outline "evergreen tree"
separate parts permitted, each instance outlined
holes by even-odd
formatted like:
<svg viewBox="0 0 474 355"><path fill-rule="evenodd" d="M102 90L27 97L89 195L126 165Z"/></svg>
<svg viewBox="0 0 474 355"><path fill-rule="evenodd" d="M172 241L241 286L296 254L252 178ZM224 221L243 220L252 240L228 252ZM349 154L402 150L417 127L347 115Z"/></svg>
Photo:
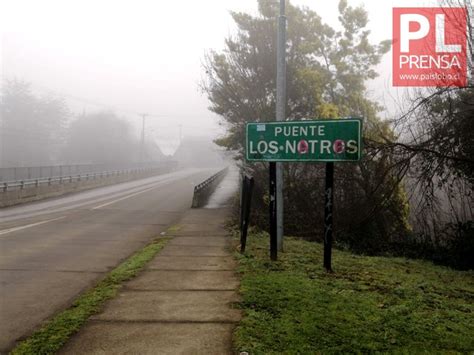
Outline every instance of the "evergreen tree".
<svg viewBox="0 0 474 355"><path fill-rule="evenodd" d="M377 76L375 67L389 48L389 42L385 41L378 44L371 44L366 26L368 21L367 13L362 7L349 7L346 0L340 0L339 5L339 19L342 30L336 30L323 23L317 13L305 7L287 6L288 29L287 38L287 104L286 111L289 121L306 118L364 117L364 137L376 141L382 136L394 136L388 124L378 119L379 105L367 98L366 81ZM245 123L249 121L275 121L276 36L277 28L278 2L274 0L258 0L259 16L253 16L243 13L231 13L238 27L238 34L227 39L224 52L210 52L205 61L206 79L202 86L211 103L210 110L220 115L228 125L228 135L216 141L229 149L238 150L242 159L243 153ZM355 164L336 164L336 224L339 228L338 241L359 249L379 251L391 240L401 238L407 230L408 207L399 179L390 168L393 162L390 152L378 150L367 144L362 162ZM324 166L320 164L285 164L285 233L318 238L322 238L323 184ZM266 212L266 169L264 164L252 164L253 174L257 177L256 206L260 213L255 220L264 227Z"/></svg>

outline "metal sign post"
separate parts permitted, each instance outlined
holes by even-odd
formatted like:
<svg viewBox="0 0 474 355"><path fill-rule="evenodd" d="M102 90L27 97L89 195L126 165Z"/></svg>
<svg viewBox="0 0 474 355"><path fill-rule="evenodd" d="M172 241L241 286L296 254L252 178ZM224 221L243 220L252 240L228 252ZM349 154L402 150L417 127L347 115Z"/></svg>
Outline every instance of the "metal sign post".
<svg viewBox="0 0 474 355"><path fill-rule="evenodd" d="M277 47L277 58L276 103L276 121L285 121L286 117L285 113L287 100L286 99L286 29L285 0L280 0L280 14L278 20ZM281 252L283 249L283 236L284 232L283 223L284 210L283 201L283 168L281 163L276 163L276 194L278 203L277 204L277 249Z"/></svg>
<svg viewBox="0 0 474 355"><path fill-rule="evenodd" d="M325 190L325 197L324 220L324 258L323 265L327 272L332 272L331 262L332 246L333 215L333 186L334 164L333 162L326 163Z"/></svg>
<svg viewBox="0 0 474 355"><path fill-rule="evenodd" d="M278 247L277 236L277 204L276 177L276 162L270 162L269 167L269 192L270 200L269 204L270 230L270 256L272 261L277 261L277 251Z"/></svg>
<svg viewBox="0 0 474 355"><path fill-rule="evenodd" d="M240 224L241 236L240 240L241 242L241 253L245 253L246 244L250 213L252 197L252 193L254 182L254 178L250 176L244 175L242 183L241 200L241 226Z"/></svg>

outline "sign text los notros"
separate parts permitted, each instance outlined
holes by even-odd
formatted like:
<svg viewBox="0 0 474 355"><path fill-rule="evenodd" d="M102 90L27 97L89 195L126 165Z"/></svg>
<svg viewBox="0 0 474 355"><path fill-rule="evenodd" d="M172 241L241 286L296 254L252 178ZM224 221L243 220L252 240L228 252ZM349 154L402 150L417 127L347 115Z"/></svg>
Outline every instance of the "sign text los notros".
<svg viewBox="0 0 474 355"><path fill-rule="evenodd" d="M248 123L247 128L246 156L249 161L355 161L360 160L361 150L361 135L362 123L360 119L342 119L330 120L323 120L256 123Z"/></svg>

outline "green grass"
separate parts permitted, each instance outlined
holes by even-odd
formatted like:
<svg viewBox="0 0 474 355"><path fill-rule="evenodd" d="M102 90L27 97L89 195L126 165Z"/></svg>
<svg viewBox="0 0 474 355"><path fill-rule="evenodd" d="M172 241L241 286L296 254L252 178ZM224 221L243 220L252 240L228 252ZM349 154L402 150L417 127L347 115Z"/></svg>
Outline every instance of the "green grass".
<svg viewBox="0 0 474 355"><path fill-rule="evenodd" d="M240 265L243 318L234 335L234 346L237 351L247 351L251 354L292 353L308 354L325 353L471 353L474 349L474 271L462 272L434 265L429 262L396 258L360 256L337 250L333 250L333 262L334 274L324 273L322 265L322 248L320 244L289 238L285 239L285 253L280 253L278 262L270 263L268 255L268 235L250 232L246 255L237 255Z"/></svg>
<svg viewBox="0 0 474 355"><path fill-rule="evenodd" d="M12 350L11 354L53 354L57 351L64 345L71 335L77 332L90 316L100 311L105 302L116 295L123 282L132 278L163 248L168 239L158 239L153 241L142 249L133 255L108 274L97 286L81 295L76 299L71 307L56 315L38 330Z"/></svg>

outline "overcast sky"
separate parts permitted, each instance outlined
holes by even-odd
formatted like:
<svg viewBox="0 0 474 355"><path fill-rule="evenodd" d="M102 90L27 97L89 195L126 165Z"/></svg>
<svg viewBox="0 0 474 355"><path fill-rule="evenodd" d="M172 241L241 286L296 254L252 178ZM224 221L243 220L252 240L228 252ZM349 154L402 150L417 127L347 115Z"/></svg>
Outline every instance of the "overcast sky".
<svg viewBox="0 0 474 355"><path fill-rule="evenodd" d="M18 78L31 82L35 92L56 92L66 97L69 105L75 112L90 111L108 107L113 108L138 128L140 120L136 113L144 112L161 116L147 119L147 139L157 139L165 153L171 153L178 142L180 124L184 135L219 135L218 118L207 110L207 98L199 92L198 84L202 75L201 64L205 53L211 49L223 49L224 38L236 31L228 11L233 10L257 13L256 0L184 0L180 1L142 0L0 0L1 62L1 76L8 78ZM373 42L391 38L391 7L434 5L435 0L349 0L350 5L364 4L369 14ZM391 57L388 53L380 66L381 76L369 85L373 97L391 107L391 97L398 94L391 86ZM292 4L305 5L317 11L327 23L336 26L338 0L292 0Z"/></svg>

